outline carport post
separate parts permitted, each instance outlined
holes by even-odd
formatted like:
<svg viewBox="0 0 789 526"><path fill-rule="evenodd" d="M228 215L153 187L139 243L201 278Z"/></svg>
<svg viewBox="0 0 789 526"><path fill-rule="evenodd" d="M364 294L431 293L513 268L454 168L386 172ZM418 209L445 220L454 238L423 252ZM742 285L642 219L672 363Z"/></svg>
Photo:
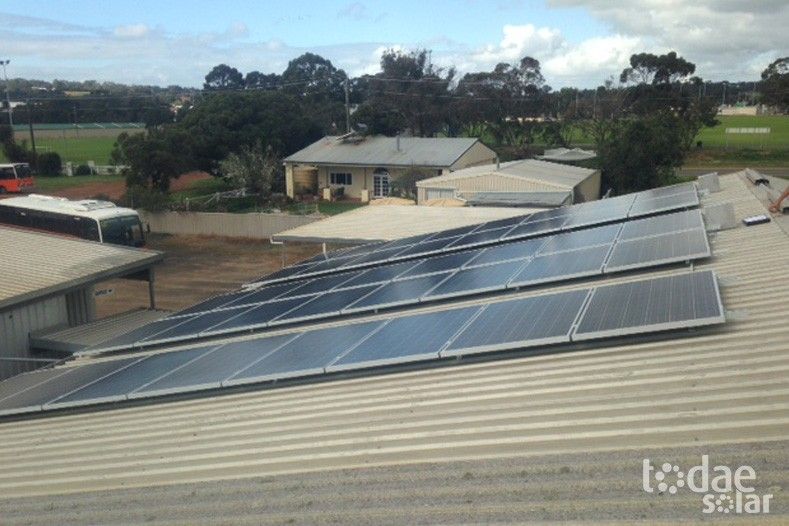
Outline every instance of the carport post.
<svg viewBox="0 0 789 526"><path fill-rule="evenodd" d="M155 291L154 287L155 281L155 272L153 267L148 269L148 277L149 299L149 308L154 311L156 308Z"/></svg>

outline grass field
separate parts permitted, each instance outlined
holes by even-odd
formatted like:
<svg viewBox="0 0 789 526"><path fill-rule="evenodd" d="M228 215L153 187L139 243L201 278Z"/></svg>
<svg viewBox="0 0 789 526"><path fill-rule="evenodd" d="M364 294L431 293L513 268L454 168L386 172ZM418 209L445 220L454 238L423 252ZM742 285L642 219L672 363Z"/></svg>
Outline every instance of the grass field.
<svg viewBox="0 0 789 526"><path fill-rule="evenodd" d="M100 165L110 164L110 155L116 139L112 137L61 138L56 138L41 138L36 141L37 152L40 153L53 151L59 153L64 163L71 162L76 165L83 164L91 160Z"/></svg>
<svg viewBox="0 0 789 526"><path fill-rule="evenodd" d="M727 147L731 149L746 148L752 149L789 150L789 116L718 116L719 124L712 128L706 128L701 131L698 137L705 148L723 148ZM770 128L770 134L728 134L724 132L728 128Z"/></svg>

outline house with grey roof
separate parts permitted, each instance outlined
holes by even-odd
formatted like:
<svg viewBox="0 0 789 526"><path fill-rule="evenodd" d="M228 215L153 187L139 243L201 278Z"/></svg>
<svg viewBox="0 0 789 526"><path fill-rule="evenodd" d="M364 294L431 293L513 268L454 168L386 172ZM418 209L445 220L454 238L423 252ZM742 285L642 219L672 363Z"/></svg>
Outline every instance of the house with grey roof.
<svg viewBox="0 0 789 526"><path fill-rule="evenodd" d="M304 195L318 195L321 190L327 188L342 188L345 196L365 201L389 196L391 182L412 170L437 176L468 167L496 162L496 153L475 138L439 138L362 136L355 133L342 136L327 136L284 159L286 174L286 193L291 198Z"/></svg>

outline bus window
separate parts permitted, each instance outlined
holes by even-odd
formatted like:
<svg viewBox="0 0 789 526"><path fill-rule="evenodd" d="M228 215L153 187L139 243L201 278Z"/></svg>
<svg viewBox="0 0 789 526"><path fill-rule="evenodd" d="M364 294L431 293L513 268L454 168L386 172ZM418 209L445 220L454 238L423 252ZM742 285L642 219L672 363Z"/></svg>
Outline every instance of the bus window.
<svg viewBox="0 0 789 526"><path fill-rule="evenodd" d="M16 175L13 167L4 167L0 169L0 180L12 180L16 179Z"/></svg>
<svg viewBox="0 0 789 526"><path fill-rule="evenodd" d="M142 246L144 241L141 223L138 216L123 216L119 217L100 220L103 242L106 243L134 246Z"/></svg>

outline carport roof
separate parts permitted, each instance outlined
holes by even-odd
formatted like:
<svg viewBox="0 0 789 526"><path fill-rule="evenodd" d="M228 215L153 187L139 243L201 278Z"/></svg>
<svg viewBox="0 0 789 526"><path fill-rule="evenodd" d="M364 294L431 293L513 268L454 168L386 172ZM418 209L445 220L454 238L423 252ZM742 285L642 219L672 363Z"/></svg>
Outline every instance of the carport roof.
<svg viewBox="0 0 789 526"><path fill-rule="evenodd" d="M0 282L0 308L28 302L36 299L71 290L90 283L126 275L149 268L163 259L163 254L155 251L130 248L7 227L0 226L0 266L3 272L3 278Z"/></svg>

